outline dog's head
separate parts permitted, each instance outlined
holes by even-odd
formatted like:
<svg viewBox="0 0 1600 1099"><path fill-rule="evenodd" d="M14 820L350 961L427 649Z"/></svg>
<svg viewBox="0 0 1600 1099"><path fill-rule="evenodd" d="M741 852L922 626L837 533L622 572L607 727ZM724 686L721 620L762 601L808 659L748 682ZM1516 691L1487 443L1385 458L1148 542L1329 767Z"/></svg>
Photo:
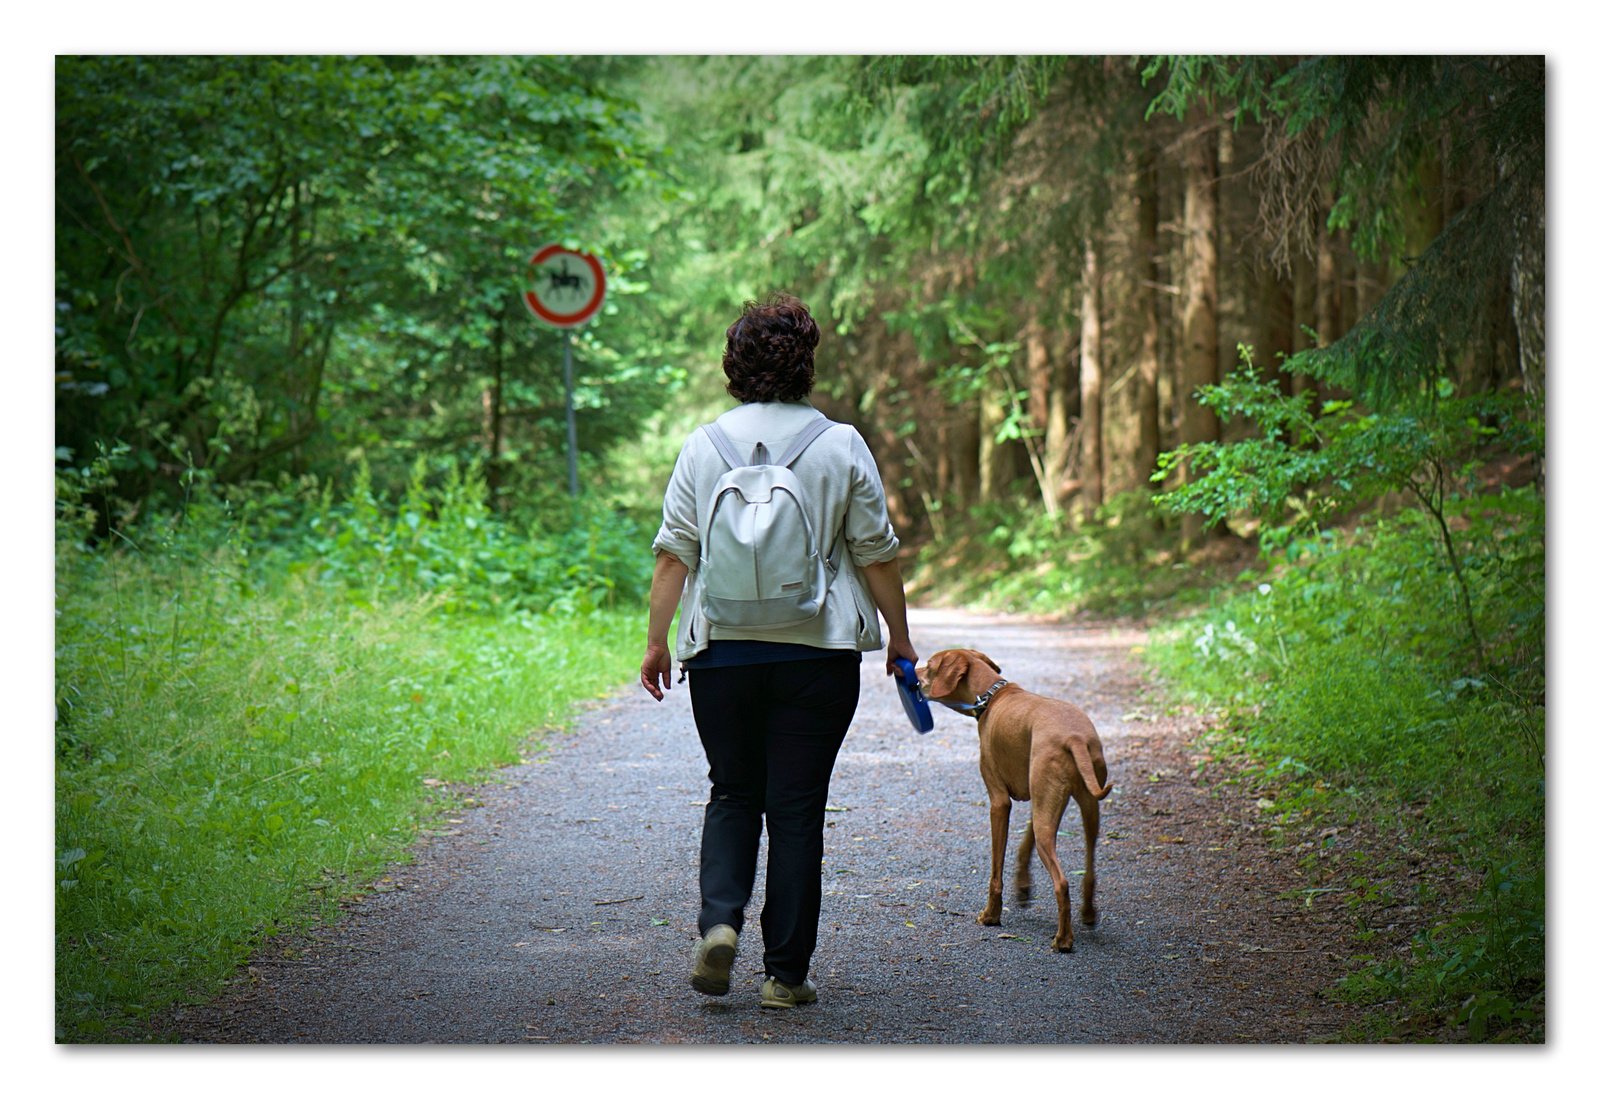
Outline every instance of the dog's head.
<svg viewBox="0 0 1600 1099"><path fill-rule="evenodd" d="M986 672L990 668L997 677L1002 669L983 652L970 649L952 649L935 652L924 667L917 669L918 680L922 687L923 694L931 701L964 703L970 705L976 702L979 692L994 681ZM986 671L979 675L985 681L976 687L971 681L974 667L986 667Z"/></svg>

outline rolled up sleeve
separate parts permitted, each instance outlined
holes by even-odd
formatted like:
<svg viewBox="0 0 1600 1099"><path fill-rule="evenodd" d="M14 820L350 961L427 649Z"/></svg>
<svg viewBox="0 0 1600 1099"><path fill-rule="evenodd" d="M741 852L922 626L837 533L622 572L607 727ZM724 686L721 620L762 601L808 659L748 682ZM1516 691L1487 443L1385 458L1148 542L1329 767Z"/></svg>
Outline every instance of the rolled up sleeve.
<svg viewBox="0 0 1600 1099"><path fill-rule="evenodd" d="M898 555L899 542L888 515L885 494L877 466L865 442L858 433L853 432L851 496L846 514L844 533L852 561L859 567L891 560Z"/></svg>
<svg viewBox="0 0 1600 1099"><path fill-rule="evenodd" d="M670 553L692 570L697 567L700 549L700 537L694 487L693 468L690 452L693 435L681 450L664 495L662 524L652 544L653 554Z"/></svg>

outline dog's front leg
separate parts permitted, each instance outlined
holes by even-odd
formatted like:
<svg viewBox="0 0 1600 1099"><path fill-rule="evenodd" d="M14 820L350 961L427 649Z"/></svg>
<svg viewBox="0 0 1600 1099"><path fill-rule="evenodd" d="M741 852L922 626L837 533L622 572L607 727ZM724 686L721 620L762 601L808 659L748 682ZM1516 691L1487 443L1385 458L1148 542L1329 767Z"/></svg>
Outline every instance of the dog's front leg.
<svg viewBox="0 0 1600 1099"><path fill-rule="evenodd" d="M988 900L985 908L977 918L977 922L984 925L997 926L1001 924L1002 902L1002 876L1005 850L1008 834L1011 805L1009 794L1003 791L997 796L991 792L990 820L991 826L991 872L988 888Z"/></svg>

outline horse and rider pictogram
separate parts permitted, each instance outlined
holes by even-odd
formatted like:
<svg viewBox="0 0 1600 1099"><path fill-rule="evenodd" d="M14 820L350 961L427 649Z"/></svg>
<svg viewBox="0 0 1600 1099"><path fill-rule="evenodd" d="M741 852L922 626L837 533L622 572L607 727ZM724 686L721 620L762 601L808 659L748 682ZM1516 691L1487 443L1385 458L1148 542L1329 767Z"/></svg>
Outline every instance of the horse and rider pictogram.
<svg viewBox="0 0 1600 1099"><path fill-rule="evenodd" d="M522 295L533 314L544 322L561 327L575 327L595 316L603 302L606 286L604 271L596 257L551 244L539 250L529 261L529 287Z"/></svg>

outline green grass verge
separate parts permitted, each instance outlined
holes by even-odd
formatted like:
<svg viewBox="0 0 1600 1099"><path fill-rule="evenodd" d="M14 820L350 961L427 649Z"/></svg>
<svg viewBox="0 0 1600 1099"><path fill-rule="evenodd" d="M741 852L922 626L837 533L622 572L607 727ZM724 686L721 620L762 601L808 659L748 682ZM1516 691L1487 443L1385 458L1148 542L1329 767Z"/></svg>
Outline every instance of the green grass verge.
<svg viewBox="0 0 1600 1099"><path fill-rule="evenodd" d="M1287 549L1200 614L1157 633L1150 659L1181 695L1228 718L1210 746L1240 762L1285 839L1316 831L1300 861L1310 903L1344 906L1355 935L1371 949L1335 994L1375 1010L1349 1037L1541 1041L1544 1033L1545 776L1543 511L1531 494L1510 494L1460 506L1456 532L1488 661L1479 667L1453 585L1428 524L1412 512L1345 535L1329 532ZM1357 820L1373 841L1362 849L1340 839L1340 829Z"/></svg>
<svg viewBox="0 0 1600 1099"><path fill-rule="evenodd" d="M368 604L346 591L285 579L265 588L242 579L237 558L221 551L196 567L151 566L135 556L69 555L58 566L56 835L57 1040L75 1042L137 1038L152 1012L213 992L262 937L330 915L332 901L402 854L428 812L429 780L459 781L519 758L529 739L564 723L580 700L600 696L626 678L645 626L640 611L564 616L442 614L430 596Z"/></svg>

